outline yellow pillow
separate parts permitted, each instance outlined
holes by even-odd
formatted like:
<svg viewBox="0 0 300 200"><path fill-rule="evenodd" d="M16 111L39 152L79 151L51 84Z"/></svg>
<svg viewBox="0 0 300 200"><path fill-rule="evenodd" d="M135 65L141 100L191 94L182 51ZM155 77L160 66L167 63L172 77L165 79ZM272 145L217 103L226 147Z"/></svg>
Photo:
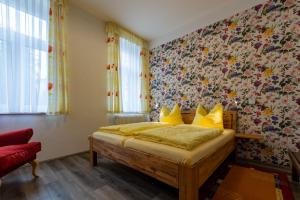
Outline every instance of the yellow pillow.
<svg viewBox="0 0 300 200"><path fill-rule="evenodd" d="M164 122L176 125L178 124L182 124L184 123L182 119L181 112L179 107L178 104L175 104L175 105L170 113L169 109L164 106L162 108L160 112L160 122Z"/></svg>
<svg viewBox="0 0 300 200"><path fill-rule="evenodd" d="M223 129L223 106L220 104L216 104L214 108L207 114L205 114L206 110L200 105L198 106L195 117L193 123L194 125L198 125L205 128L219 128Z"/></svg>
<svg viewBox="0 0 300 200"><path fill-rule="evenodd" d="M201 117L202 118L204 116L206 116L208 114L205 108L200 104L198 104L198 106L196 110L195 116L193 121L192 124L198 125L198 123Z"/></svg>

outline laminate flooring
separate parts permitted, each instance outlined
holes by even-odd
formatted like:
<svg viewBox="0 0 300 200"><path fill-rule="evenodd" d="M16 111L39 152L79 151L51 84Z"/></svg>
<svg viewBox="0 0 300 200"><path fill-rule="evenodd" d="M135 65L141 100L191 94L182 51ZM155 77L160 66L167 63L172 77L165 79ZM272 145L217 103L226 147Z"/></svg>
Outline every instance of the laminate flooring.
<svg viewBox="0 0 300 200"><path fill-rule="evenodd" d="M139 172L117 163L104 158L98 158L99 165L94 168L89 168L88 152L40 163L38 171L39 178L34 179L31 174L31 166L24 166L4 177L2 185L0 189L0 200L92 200L96 199L103 200L173 200L178 199L178 190ZM295 199L300 199L300 187L299 183L291 183L294 189Z"/></svg>

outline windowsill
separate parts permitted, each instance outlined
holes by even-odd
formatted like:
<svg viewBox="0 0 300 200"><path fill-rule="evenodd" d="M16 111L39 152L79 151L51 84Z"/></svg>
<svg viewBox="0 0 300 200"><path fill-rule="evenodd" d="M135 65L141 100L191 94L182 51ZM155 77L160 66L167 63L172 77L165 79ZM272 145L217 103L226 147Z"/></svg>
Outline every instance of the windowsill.
<svg viewBox="0 0 300 200"><path fill-rule="evenodd" d="M46 113L0 113L0 116L11 115L33 115L37 116L38 115L46 115Z"/></svg>
<svg viewBox="0 0 300 200"><path fill-rule="evenodd" d="M123 112L121 113L107 113L108 115L121 116L138 116L147 115L150 113L141 113L127 112Z"/></svg>

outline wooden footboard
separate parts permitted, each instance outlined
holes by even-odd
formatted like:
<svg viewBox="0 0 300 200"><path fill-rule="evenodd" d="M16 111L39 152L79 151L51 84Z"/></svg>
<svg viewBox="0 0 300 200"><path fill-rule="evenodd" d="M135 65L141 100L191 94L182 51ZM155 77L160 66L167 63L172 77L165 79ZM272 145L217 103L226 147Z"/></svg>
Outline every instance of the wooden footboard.
<svg viewBox="0 0 300 200"><path fill-rule="evenodd" d="M172 161L164 159L160 157L139 151L117 145L115 145L89 137L90 143L90 160L91 166L97 166L97 154L116 161L139 171L157 179L169 185L179 189L179 200L194 200L198 199L198 190L202 185L211 175L216 169L229 155L235 149L235 139L231 140L211 154L198 161L198 162L191 166L176 163Z"/></svg>
<svg viewBox="0 0 300 200"><path fill-rule="evenodd" d="M95 139L90 136L90 143L91 141L90 149L90 153L92 156L90 161L92 166L95 166L96 164L95 154L100 154L100 155L118 162L135 169L155 178L165 183L174 187L178 188L178 165L172 161L164 160L161 158L142 152L116 145L112 145L112 144Z"/></svg>
<svg viewBox="0 0 300 200"><path fill-rule="evenodd" d="M235 139L232 139L213 153L203 158L196 163L192 166L178 165L179 169L178 173L179 177L178 184L179 182L179 200L198 200L199 197L198 192L199 189L203 184L213 173L222 163L234 150L236 145Z"/></svg>
<svg viewBox="0 0 300 200"><path fill-rule="evenodd" d="M236 143L235 139L233 139L231 140L221 147L212 154L204 158L197 162L195 168L197 168L198 177L199 177L197 182L198 186L198 188L202 186L203 184L213 173L234 150L236 145Z"/></svg>

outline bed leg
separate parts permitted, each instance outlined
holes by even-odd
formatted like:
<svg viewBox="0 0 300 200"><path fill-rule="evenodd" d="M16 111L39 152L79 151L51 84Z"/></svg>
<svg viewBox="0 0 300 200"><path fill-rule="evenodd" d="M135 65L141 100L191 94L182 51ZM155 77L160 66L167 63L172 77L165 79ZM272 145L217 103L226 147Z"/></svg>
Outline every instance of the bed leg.
<svg viewBox="0 0 300 200"><path fill-rule="evenodd" d="M92 151L90 154L90 163L91 167L93 167L97 166L97 152Z"/></svg>
<svg viewBox="0 0 300 200"><path fill-rule="evenodd" d="M229 161L231 161L233 163L237 163L237 161L236 154L237 156L236 147L229 155Z"/></svg>
<svg viewBox="0 0 300 200"><path fill-rule="evenodd" d="M90 166L93 167L97 166L97 152L93 151L93 138L91 137L89 137L90 144L89 155L90 162Z"/></svg>
<svg viewBox="0 0 300 200"><path fill-rule="evenodd" d="M198 178L198 174L195 168L191 168L184 166L180 166L179 169L179 200L197 200L199 199L198 184L197 182Z"/></svg>

